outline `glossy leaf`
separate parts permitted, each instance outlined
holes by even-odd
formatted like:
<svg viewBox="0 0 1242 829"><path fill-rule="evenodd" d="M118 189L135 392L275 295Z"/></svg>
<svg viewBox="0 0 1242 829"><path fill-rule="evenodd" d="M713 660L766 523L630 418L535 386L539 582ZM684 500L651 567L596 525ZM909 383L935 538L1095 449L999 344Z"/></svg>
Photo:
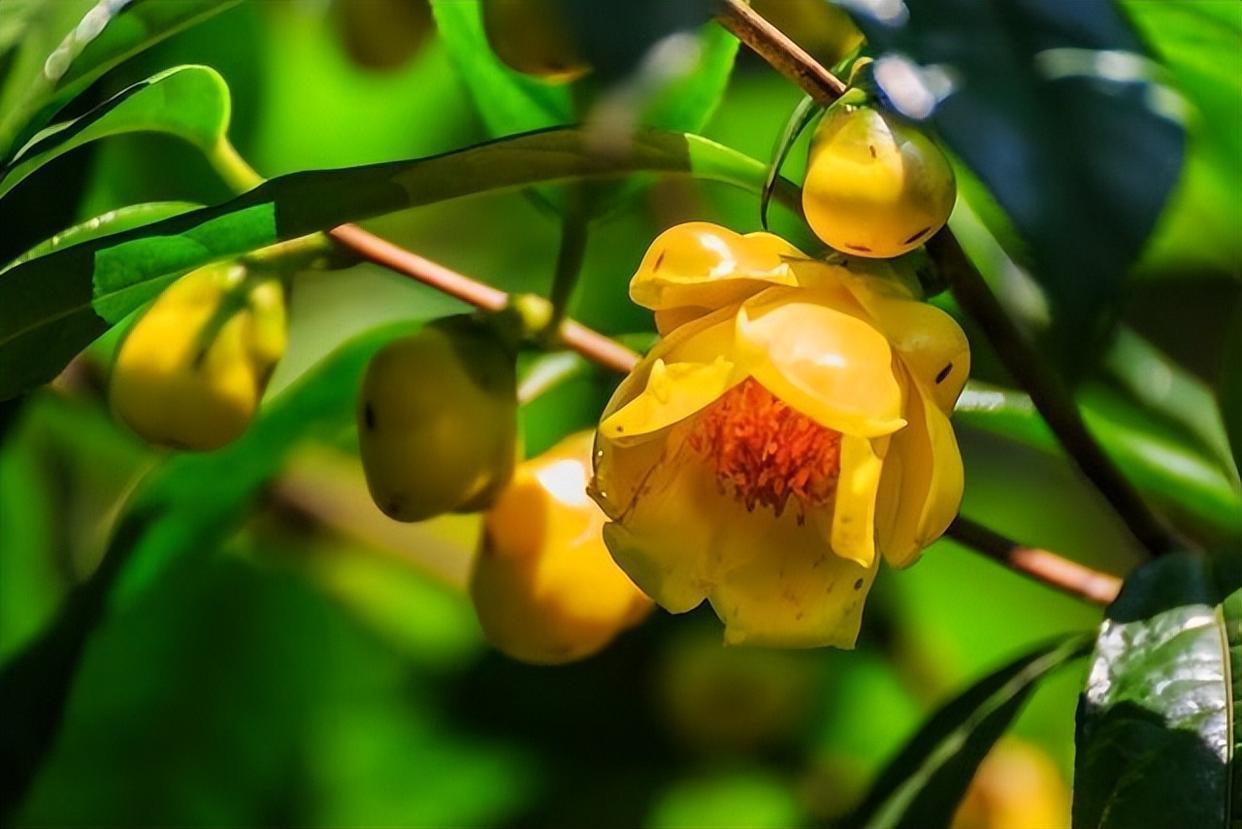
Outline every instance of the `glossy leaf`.
<svg viewBox="0 0 1242 829"><path fill-rule="evenodd" d="M587 179L613 180L638 172L690 175L723 182L758 192L765 174L764 164L698 136L656 132L636 134L629 155L603 158L591 152L588 137L578 129L559 129L516 136L428 158L383 163L342 170L296 173L274 179L230 202L200 209L137 229L96 239L23 263L0 274L0 400L52 378L78 351L160 290L172 278L196 266L360 219L467 195L543 183Z"/></svg>
<svg viewBox="0 0 1242 829"><path fill-rule="evenodd" d="M1119 397L1115 392L1101 386L1084 386L1078 399L1089 427L1111 457L1151 501L1190 520L1218 537L1242 538L1242 497L1230 477L1213 457L1201 451L1162 422ZM953 418L956 424L993 433L1050 454L1061 454L1060 445L1025 394L971 382L959 402Z"/></svg>
<svg viewBox="0 0 1242 829"><path fill-rule="evenodd" d="M1236 773L1233 763L1240 735L1232 714L1238 661L1242 654L1242 573L1234 563L1179 553L1152 562L1130 577L1099 630L1089 677L1079 704L1075 777L1074 826L1080 829L1163 829L1170 826L1229 827L1235 825Z"/></svg>
<svg viewBox="0 0 1242 829"><path fill-rule="evenodd" d="M1101 344L1128 268L1136 260L1180 174L1184 137L1181 98L1160 83L1156 66L1145 57L1143 44L1109 0L1021 0L1001 4L978 0L909 0L884 21L861 13L855 18L880 56L874 75L894 108L913 118L928 117L944 141L987 186L1030 247L1036 278L1049 294L1054 314L1049 347L1067 371L1082 372L1091 361L1083 359L1083 348ZM851 10L881 5L850 4Z"/></svg>
<svg viewBox="0 0 1242 829"><path fill-rule="evenodd" d="M188 202L151 202L124 207L105 213L70 227L35 246L1 269L0 273L23 262L66 248L112 234L119 233L198 209L201 205Z"/></svg>
<svg viewBox="0 0 1242 829"><path fill-rule="evenodd" d="M935 829L948 826L980 762L1008 727L1040 680L1067 662L1087 653L1087 639L1082 636L1073 636L1045 645L983 678L937 711L877 778L858 811L843 824L874 829Z"/></svg>
<svg viewBox="0 0 1242 829"><path fill-rule="evenodd" d="M179 137L208 153L227 132L230 114L230 97L227 85L216 71L208 67L191 65L172 68L129 87L78 118L51 126L43 130L18 152L0 177L0 198L43 165L64 154L95 140L133 132L159 132Z"/></svg>
<svg viewBox="0 0 1242 829"><path fill-rule="evenodd" d="M64 2L46 3L50 37L62 38L50 52L45 49L45 38L32 38L28 47L24 44L15 69L0 98L0 158L7 159L65 103L110 69L137 53L189 26L236 4L240 0L119 0L99 0L75 23L65 19L65 9L79 9L83 5Z"/></svg>

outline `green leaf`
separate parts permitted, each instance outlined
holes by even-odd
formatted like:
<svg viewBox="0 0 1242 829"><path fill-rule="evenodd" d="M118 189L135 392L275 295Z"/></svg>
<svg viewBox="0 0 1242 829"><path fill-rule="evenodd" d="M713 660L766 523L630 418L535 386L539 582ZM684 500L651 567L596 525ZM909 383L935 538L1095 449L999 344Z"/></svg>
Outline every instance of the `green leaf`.
<svg viewBox="0 0 1242 829"><path fill-rule="evenodd" d="M137 53L189 26L236 4L240 0L131 0L124 2L100 0L75 24L64 19L66 10L77 10L82 4L63 2L47 3L47 27L50 37L64 37L50 53L46 50L46 38L33 38L18 56L17 65L0 97L0 158L7 159L65 103L110 69Z"/></svg>
<svg viewBox="0 0 1242 829"><path fill-rule="evenodd" d="M878 777L859 809L843 825L885 829L908 826L912 829L932 829L949 826L958 805L981 762L1018 713L1038 682L1059 667L1087 652L1087 638L1077 635L1058 639L988 675L938 710Z"/></svg>
<svg viewBox="0 0 1242 829"><path fill-rule="evenodd" d="M438 32L490 135L499 136L563 125L574 119L569 85L548 83L510 69L493 52L484 31L480 0L432 0L432 8Z"/></svg>
<svg viewBox="0 0 1242 829"><path fill-rule="evenodd" d="M821 110L809 95L804 95L791 113L784 129L775 147L760 201L760 216L763 227L768 229L768 209L785 161L800 135Z"/></svg>
<svg viewBox="0 0 1242 829"><path fill-rule="evenodd" d="M1237 198L1235 182L1242 181L1242 131L1236 127L1242 113L1242 6L1236 3L1187 2L1175 3L1153 3L1142 0L1126 0L1121 6L1172 74L1175 85L1195 109L1188 121L1189 137L1186 168L1138 268L1143 273L1175 275L1212 271L1236 275L1242 267L1242 201Z"/></svg>
<svg viewBox="0 0 1242 829"><path fill-rule="evenodd" d="M38 244L1 269L0 274L14 266L50 253L98 238L140 227L200 208L199 204L187 202L151 202L124 207L110 211L75 225Z"/></svg>
<svg viewBox="0 0 1242 829"><path fill-rule="evenodd" d="M1088 426L1112 458L1152 502L1179 514L1219 536L1242 539L1242 496L1217 460L1171 430L1169 426L1104 386L1088 385L1081 388L1078 399ZM990 432L1050 454L1062 454L1061 446L1025 394L970 382L953 415L955 424Z"/></svg>
<svg viewBox="0 0 1242 829"><path fill-rule="evenodd" d="M133 132L158 132L180 137L208 154L227 133L231 106L228 87L222 77L213 69L203 66L186 65L169 69L125 89L82 116L44 129L17 153L0 178L0 198L41 166L62 155L95 140Z"/></svg>
<svg viewBox="0 0 1242 829"><path fill-rule="evenodd" d="M573 85L548 83L508 68L493 52L483 26L480 0L432 0L433 11L440 36L490 135L497 137L571 123L577 120ZM645 90L641 96L639 124L646 127L693 134L703 128L724 95L739 45L737 40L717 25L703 27L697 68L650 92ZM597 197L592 206L597 215L608 212L638 191L634 186L609 191L607 198ZM557 195L538 190L541 204L559 205Z"/></svg>
<svg viewBox="0 0 1242 829"><path fill-rule="evenodd" d="M337 170L294 173L270 181L224 204L203 208L141 228L93 240L17 265L0 275L0 399L6 399L54 377L77 352L156 293L174 277L203 264L360 219L476 193L582 179L617 179L636 172L693 175L759 192L766 172L764 164L699 136L650 131L636 134L628 156L603 158L591 152L589 138L580 130L569 128L519 135L432 157Z"/></svg>
<svg viewBox="0 0 1242 829"><path fill-rule="evenodd" d="M1074 826L1078 829L1162 829L1175 825L1226 829L1236 824L1235 800L1241 795L1233 762L1240 735L1232 709L1242 649L1242 576L1235 563L1186 554L1165 556L1141 569L1129 579L1099 630L1090 673L1079 705L1074 793Z"/></svg>

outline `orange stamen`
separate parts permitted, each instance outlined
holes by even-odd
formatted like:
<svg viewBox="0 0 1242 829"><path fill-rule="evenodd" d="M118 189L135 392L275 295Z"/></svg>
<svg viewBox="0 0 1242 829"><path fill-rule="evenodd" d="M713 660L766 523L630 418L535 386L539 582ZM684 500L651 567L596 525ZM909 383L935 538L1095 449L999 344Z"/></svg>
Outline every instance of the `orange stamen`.
<svg viewBox="0 0 1242 829"><path fill-rule="evenodd" d="M752 378L747 378L701 412L687 441L691 448L704 456L712 466L722 492L730 492L752 512L757 505L771 506L779 517L789 498L794 496L803 507L826 504L834 495L839 475L841 434L825 427L785 404Z"/></svg>

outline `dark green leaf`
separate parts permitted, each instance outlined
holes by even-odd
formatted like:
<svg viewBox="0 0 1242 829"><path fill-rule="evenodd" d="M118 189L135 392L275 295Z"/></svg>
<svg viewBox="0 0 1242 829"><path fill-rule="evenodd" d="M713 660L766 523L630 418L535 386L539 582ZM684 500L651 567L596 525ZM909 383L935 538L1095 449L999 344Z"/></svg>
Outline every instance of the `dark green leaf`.
<svg viewBox="0 0 1242 829"><path fill-rule="evenodd" d="M1083 358L1084 347L1100 345L1117 306L1123 278L1144 245L1180 173L1184 138L1181 98L1157 81L1158 67L1146 58L1143 43L1109 0L1018 0L1006 3L970 0L949 3L909 0L901 8L904 13L883 21L859 14L858 21L873 46L889 53L876 63L875 77L895 108L914 118L928 117L947 143L989 188L1030 247L1036 278L1048 292L1055 313L1048 345L1067 372L1081 373L1092 361ZM937 94L918 82L919 69L898 53L931 67L947 95L932 107Z"/></svg>
<svg viewBox="0 0 1242 829"><path fill-rule="evenodd" d="M629 155L603 158L591 152L590 139L577 129L560 129L516 136L433 157L339 170L297 173L277 178L225 204L200 209L131 231L96 239L23 263L0 274L0 399L5 399L55 376L78 351L160 290L172 278L197 266L359 219L481 192L582 179L617 179L636 172L683 174L729 183L758 193L766 170L760 162L696 136L646 131L635 136Z"/></svg>
<svg viewBox="0 0 1242 829"><path fill-rule="evenodd" d="M11 263L0 269L0 273L18 264L53 252L108 235L119 233L198 209L201 205L188 202L150 202L125 207L105 213L69 228L42 242L21 255Z"/></svg>
<svg viewBox="0 0 1242 829"><path fill-rule="evenodd" d="M1079 705L1074 796L1074 826L1078 829L1161 829L1178 826L1225 829L1235 825L1233 799L1239 795L1233 761L1239 738L1232 703L1242 644L1242 576L1235 563L1178 553L1150 563L1129 578L1117 601L1110 608L1098 634L1091 670Z"/></svg>
<svg viewBox="0 0 1242 829"><path fill-rule="evenodd" d="M62 155L87 143L111 136L135 132L158 132L180 137L207 154L227 132L230 112L229 89L216 70L203 66L180 66L160 73L125 89L79 118L51 126L43 130L18 152L0 177L0 198L41 166Z"/></svg>
<svg viewBox="0 0 1242 829"><path fill-rule="evenodd" d="M1085 636L1070 636L1041 647L985 677L937 711L879 776L859 809L844 825L883 829L906 827L913 829L935 829L948 826L978 766L1015 717L1038 682L1065 663L1088 652Z"/></svg>
<svg viewBox="0 0 1242 829"><path fill-rule="evenodd" d="M7 159L65 103L108 70L135 54L205 18L236 4L240 0L131 0L125 3L96 3L77 24L64 18L66 9L78 9L82 5L58 1L46 4L50 37L63 38L49 54L43 39L33 39L18 57L20 71L16 69L0 100L0 157Z"/></svg>

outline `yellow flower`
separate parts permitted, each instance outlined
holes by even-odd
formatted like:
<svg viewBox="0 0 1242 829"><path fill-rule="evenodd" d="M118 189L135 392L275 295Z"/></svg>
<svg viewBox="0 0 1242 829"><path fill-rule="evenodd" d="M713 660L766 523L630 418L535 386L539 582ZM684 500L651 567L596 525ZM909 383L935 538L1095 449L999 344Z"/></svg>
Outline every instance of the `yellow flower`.
<svg viewBox="0 0 1242 829"><path fill-rule="evenodd" d="M585 658L606 646L617 634L642 620L652 607L648 599L612 561L600 535L606 518L586 494L593 439L591 431L569 437L551 450L521 465L485 518L485 539L471 579L471 594L481 626L490 642L509 657L536 664L558 664Z"/></svg>
<svg viewBox="0 0 1242 829"><path fill-rule="evenodd" d="M793 646L853 646L880 551L891 565L907 566L944 531L957 512L964 482L960 457L948 416L969 372L969 349L963 332L946 313L916 300L886 264L864 260L833 264L810 260L779 238L764 232L742 236L709 224L691 223L669 229L652 244L631 284L631 297L654 311L664 338L618 388L601 418L592 493L611 520L603 534L616 561L644 591L670 612L685 612L708 598L725 625L726 642Z"/></svg>

